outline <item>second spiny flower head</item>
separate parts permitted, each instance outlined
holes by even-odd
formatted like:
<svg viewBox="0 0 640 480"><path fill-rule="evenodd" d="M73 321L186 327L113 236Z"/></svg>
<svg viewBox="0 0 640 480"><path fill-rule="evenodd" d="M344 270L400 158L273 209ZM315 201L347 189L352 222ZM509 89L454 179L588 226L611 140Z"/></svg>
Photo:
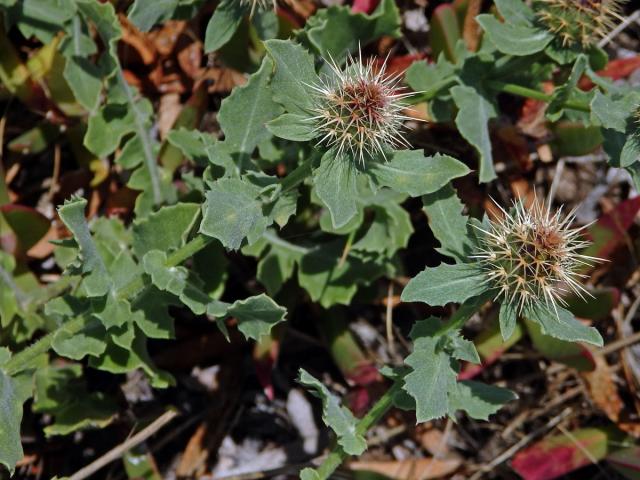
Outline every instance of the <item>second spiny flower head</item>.
<svg viewBox="0 0 640 480"><path fill-rule="evenodd" d="M479 260L489 285L497 291L496 298L513 306L520 313L528 307L541 303L555 310L558 304L564 305L563 295L571 291L582 297L584 293L589 294L580 283L584 275L579 272L583 267L592 265L599 259L578 253L590 243L580 239L583 228L570 228L575 216L572 213L561 219L561 209L552 214L549 208L536 201L531 207L527 207L519 200L509 212L502 210L503 218L489 222L488 228L477 227L481 232L481 245L473 257Z"/></svg>
<svg viewBox="0 0 640 480"><path fill-rule="evenodd" d="M533 4L538 20L542 26L558 38L563 47L578 46L585 49L595 44L612 30L620 17L621 6L624 0L534 0Z"/></svg>

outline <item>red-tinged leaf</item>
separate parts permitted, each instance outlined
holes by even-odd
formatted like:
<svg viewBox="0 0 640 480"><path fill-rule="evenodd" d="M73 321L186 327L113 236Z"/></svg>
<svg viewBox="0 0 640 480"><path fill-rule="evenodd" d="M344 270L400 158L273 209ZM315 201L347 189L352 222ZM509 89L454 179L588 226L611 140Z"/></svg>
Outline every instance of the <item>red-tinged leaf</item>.
<svg viewBox="0 0 640 480"><path fill-rule="evenodd" d="M640 447L634 447L636 446L614 452L612 454L608 455L606 459L613 468L626 478L632 480L640 480Z"/></svg>
<svg viewBox="0 0 640 480"><path fill-rule="evenodd" d="M455 53L455 44L462 38L460 28L457 17L456 11L451 4L443 4L436 7L430 20L431 30L431 45L433 57L437 59L440 53L444 53L445 57L452 62L456 62Z"/></svg>
<svg viewBox="0 0 640 480"><path fill-rule="evenodd" d="M617 205L612 211L604 215L595 223L587 229L587 236L592 243L589 247L582 252L584 254L604 259L608 259L615 249L624 242L625 236L627 231L633 223L636 216L640 210L640 195L636 197L626 200Z"/></svg>
<svg viewBox="0 0 640 480"><path fill-rule="evenodd" d="M281 329L274 328L271 335L265 335L255 344L253 354L254 366L256 374L265 394L269 400L274 400L275 394L272 379L273 370L276 363L280 348L280 333Z"/></svg>
<svg viewBox="0 0 640 480"><path fill-rule="evenodd" d="M414 53L416 54L411 54L389 57L386 61L386 65L385 70L388 76L392 76L396 74L403 74L410 65L415 62L427 58L427 55L423 53ZM377 58L375 61L375 65L377 69L381 69L385 63L385 58Z"/></svg>
<svg viewBox="0 0 640 480"><path fill-rule="evenodd" d="M380 0L354 0L352 7L352 12L357 13L362 13L369 14L373 12L377 6Z"/></svg>
<svg viewBox="0 0 640 480"><path fill-rule="evenodd" d="M36 210L30 207L12 204L0 206L0 211L12 231L6 235L3 231L1 242L4 246L7 242L15 245L15 254L24 254L33 246L46 235L50 228L50 221L46 217ZM9 241L9 236L13 236L13 241Z"/></svg>
<svg viewBox="0 0 640 480"><path fill-rule="evenodd" d="M551 480L591 464L593 459L598 461L603 459L618 442L622 439L623 435L618 431L608 429L586 428L572 431L570 436L560 435L549 437L516 454L512 462L513 469L525 480Z"/></svg>
<svg viewBox="0 0 640 480"><path fill-rule="evenodd" d="M640 55L634 57L618 59L610 61L604 69L597 72L598 76L609 78L613 80L620 80L628 77L636 70L640 68ZM590 90L594 85L592 81L587 77L583 77L579 83L579 87L584 90Z"/></svg>
<svg viewBox="0 0 640 480"><path fill-rule="evenodd" d="M506 341L503 340L496 311L491 319L488 327L474 339L474 343L482 361L480 365L467 363L458 376L458 380L469 380L479 375L489 366L498 360L505 352L519 341L523 335L523 330L520 324L517 324L511 337Z"/></svg>

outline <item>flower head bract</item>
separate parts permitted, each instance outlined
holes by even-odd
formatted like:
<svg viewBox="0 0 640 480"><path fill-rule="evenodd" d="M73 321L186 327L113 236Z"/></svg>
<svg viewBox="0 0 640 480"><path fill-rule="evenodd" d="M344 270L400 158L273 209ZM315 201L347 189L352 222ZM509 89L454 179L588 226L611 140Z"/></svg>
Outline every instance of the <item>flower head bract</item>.
<svg viewBox="0 0 640 480"><path fill-rule="evenodd" d="M414 94L405 92L400 85L401 73L390 75L385 74L386 62L377 70L374 58L364 62L360 53L357 59L349 56L346 66L342 68L330 58L328 62L331 72L323 77L319 84L311 85L313 92L313 112L314 131L319 144L336 149L338 156L348 153L362 164L368 159L379 155L386 157L385 150L390 148L409 147L408 141L403 137L404 121L411 119L401 113L406 107L402 100Z"/></svg>
<svg viewBox="0 0 640 480"><path fill-rule="evenodd" d="M576 45L586 48L592 46L601 38L605 37L615 26L621 18L620 12L623 0L534 0L534 7L538 19L541 25L560 40L563 47L570 47Z"/></svg>
<svg viewBox="0 0 640 480"><path fill-rule="evenodd" d="M584 266L591 266L600 259L578 253L590 243L581 239L581 234L585 227L579 228L570 228L575 216L573 211L562 219L562 208L553 213L550 209L536 200L529 208L521 201L514 202L512 209L508 212L500 207L503 217L489 222L488 227L477 227L480 231L480 247L472 257L478 260L486 276L487 283L497 291L496 298L513 306L520 313L525 308L541 303L557 311L557 304L566 305L563 295L572 292L583 298L583 294L590 295L581 284L581 279L585 277L580 271Z"/></svg>

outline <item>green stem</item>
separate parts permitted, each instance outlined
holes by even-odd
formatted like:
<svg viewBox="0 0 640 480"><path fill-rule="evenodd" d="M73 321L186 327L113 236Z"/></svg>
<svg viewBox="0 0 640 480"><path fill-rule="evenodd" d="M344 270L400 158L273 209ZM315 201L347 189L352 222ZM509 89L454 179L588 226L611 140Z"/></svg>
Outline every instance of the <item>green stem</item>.
<svg viewBox="0 0 640 480"><path fill-rule="evenodd" d="M78 317L67 322L56 330L49 333L30 346L15 355L7 362L3 368L8 375L14 375L28 369L32 361L49 350L56 332L60 329L64 327L66 331L71 334L78 333L84 327L83 317Z"/></svg>
<svg viewBox="0 0 640 480"><path fill-rule="evenodd" d="M434 84L427 90L419 92L411 96L406 99L406 103L410 105L414 105L420 103L431 100L434 97L444 88L452 84L457 82L457 76L451 76L443 79L439 81Z"/></svg>
<svg viewBox="0 0 640 480"><path fill-rule="evenodd" d="M78 317L65 323L53 331L42 337L33 344L20 352L14 355L4 367L4 369L9 375L13 375L29 368L30 363L38 356L47 352L50 348L56 332L63 328L68 332L72 334L77 333L82 330L84 323L82 317ZM167 261L167 266L172 267L178 265L204 248L215 239L200 234L170 255ZM143 276L139 276L134 279L121 290L119 296L122 298L129 298L135 295L145 287Z"/></svg>
<svg viewBox="0 0 640 480"><path fill-rule="evenodd" d="M393 399L395 395L402 387L402 381L396 381L378 400L364 417L357 422L356 429L357 433L363 435L374 425L380 421L393 405ZM320 479L328 479L333 473L349 456L340 446L336 444L330 453L316 470Z"/></svg>
<svg viewBox="0 0 640 480"><path fill-rule="evenodd" d="M491 88L498 91L526 98L529 98L541 101L548 102L553 101L553 95L544 93L537 90L515 84L496 81L491 81L486 84ZM566 108L586 112L590 112L590 106L586 103L573 100L568 100L562 105Z"/></svg>
<svg viewBox="0 0 640 480"><path fill-rule="evenodd" d="M281 187L280 194L283 194L295 188L301 183L310 175L312 170L313 159L312 157L306 160L281 180L280 185Z"/></svg>

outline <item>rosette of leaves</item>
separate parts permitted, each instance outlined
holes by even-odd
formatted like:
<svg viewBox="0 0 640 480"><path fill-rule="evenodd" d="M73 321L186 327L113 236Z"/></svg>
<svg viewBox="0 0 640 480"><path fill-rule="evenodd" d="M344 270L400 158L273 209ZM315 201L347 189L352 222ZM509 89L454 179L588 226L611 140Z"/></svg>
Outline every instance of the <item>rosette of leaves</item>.
<svg viewBox="0 0 640 480"><path fill-rule="evenodd" d="M377 81L348 73L350 67L357 69L361 66L347 66L339 72L344 76L337 78L336 91L325 91L324 98L334 105L335 119L322 118L318 111L324 107L318 104L318 89L322 89L323 79L316 71L314 58L304 48L289 41L272 40L264 43L274 64L274 72L271 81L274 100L283 107L284 113L267 124L267 128L279 138L308 144L312 172L313 192L330 212L333 228L340 229L358 214L358 200L362 193L384 187L413 197L436 191L452 179L467 174L469 169L457 160L445 155L427 157L419 150L395 150L386 135L399 135L396 122L393 126L383 122L393 122L393 112L386 117L376 109L379 105L382 109L395 100L389 97L380 98L384 80ZM351 123L351 119L362 116L382 115L382 123L376 125ZM352 92L355 101L349 104L348 97L337 98L342 92L360 83L361 91ZM339 85L344 79L354 80L352 85ZM361 138L358 132L372 129ZM345 110L338 109L339 102L347 106ZM331 130L339 130L332 139ZM352 147L353 142L363 147Z"/></svg>

